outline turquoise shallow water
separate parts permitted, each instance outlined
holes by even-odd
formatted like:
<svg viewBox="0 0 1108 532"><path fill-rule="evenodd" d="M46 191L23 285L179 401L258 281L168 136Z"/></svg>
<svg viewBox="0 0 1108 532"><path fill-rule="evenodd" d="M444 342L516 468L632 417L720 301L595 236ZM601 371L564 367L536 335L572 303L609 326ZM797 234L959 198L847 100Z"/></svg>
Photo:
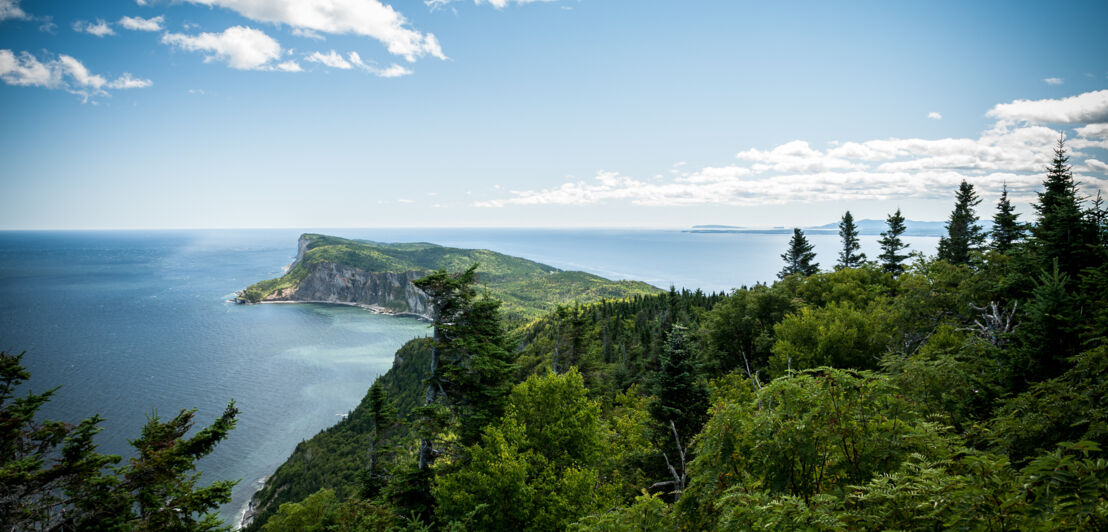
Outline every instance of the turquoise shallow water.
<svg viewBox="0 0 1108 532"><path fill-rule="evenodd" d="M28 352L23 362L33 373L28 388L39 390L62 386L43 412L46 417L72 422L99 413L107 419L97 440L102 451L125 455L149 415L173 416L181 408L198 408L198 424L209 424L232 398L242 410L237 428L200 466L205 479L241 478L232 503L222 508L225 519L233 520L262 477L272 472L299 442L332 424L357 404L374 378L390 367L395 350L407 340L427 334L427 325L412 319L378 315L353 307L322 305L236 305L226 302L233 292L257 280L276 277L295 255L298 230L91 232L0 232L0 348ZM318 232L383 241L426 241L462 247L488 248L566 269L581 269L609 277L643 280L664 288L672 285L716 291L773 279L789 235L731 234L693 234L674 231L452 229L317 230ZM838 238L832 235L812 235L820 261L830 267ZM908 238L914 249L933 253L937 239L930 237ZM864 252L875 255L875 237L863 237Z"/></svg>

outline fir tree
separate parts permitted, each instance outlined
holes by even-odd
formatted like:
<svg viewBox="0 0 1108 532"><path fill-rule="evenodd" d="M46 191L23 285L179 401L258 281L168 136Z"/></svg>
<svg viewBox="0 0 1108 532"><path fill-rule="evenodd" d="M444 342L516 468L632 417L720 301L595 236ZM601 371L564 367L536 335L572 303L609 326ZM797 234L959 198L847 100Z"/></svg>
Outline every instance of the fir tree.
<svg viewBox="0 0 1108 532"><path fill-rule="evenodd" d="M1054 260L1057 260L1060 271L1073 278L1087 264L1088 246L1093 241L1093 234L1082 212L1076 183L1073 178L1064 143L1064 137L1060 137L1054 150L1054 157L1044 180L1044 191L1038 194L1038 203L1032 204L1038 215L1038 220L1032 229L1035 245L1040 254L1042 268L1049 271Z"/></svg>
<svg viewBox="0 0 1108 532"><path fill-rule="evenodd" d="M900 237L906 230L905 221L899 208L895 213L888 216L887 220L888 230L881 233L882 237L879 242L883 253L879 257L883 270L896 275L904 271L905 267L903 263L909 256L902 252L909 246L903 243Z"/></svg>
<svg viewBox="0 0 1108 532"><path fill-rule="evenodd" d="M1018 216L1008 198L1006 183L997 205L997 210L993 218L993 228L991 232L992 242L992 248L1001 253L1007 253L1014 243L1023 238L1025 230L1023 226L1018 220Z"/></svg>
<svg viewBox="0 0 1108 532"><path fill-rule="evenodd" d="M813 261L815 257L813 246L807 240L802 230L798 228L794 228L794 234L790 241L788 250L780 256L786 263L785 267L778 273L778 277L783 280L787 275L798 274L805 276L811 275L817 273L819 265Z"/></svg>
<svg viewBox="0 0 1108 532"><path fill-rule="evenodd" d="M854 223L854 218L850 212L846 211L841 220L839 226L839 232L842 242L842 249L840 250L838 262L835 268L851 268L860 266L865 262L866 258L865 253L856 253L860 248L857 228Z"/></svg>
<svg viewBox="0 0 1108 532"><path fill-rule="evenodd" d="M974 208L982 201L977 196L971 184L963 180L956 194L956 205L946 225L948 235L939 239L938 258L953 264L969 264L971 252L979 250L984 241L984 236L981 226L977 225L978 218Z"/></svg>

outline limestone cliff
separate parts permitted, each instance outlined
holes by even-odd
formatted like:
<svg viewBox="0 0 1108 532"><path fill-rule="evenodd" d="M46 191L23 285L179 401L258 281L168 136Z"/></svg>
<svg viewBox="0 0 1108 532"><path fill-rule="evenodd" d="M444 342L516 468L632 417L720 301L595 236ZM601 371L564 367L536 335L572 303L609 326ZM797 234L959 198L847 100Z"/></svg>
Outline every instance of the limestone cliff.
<svg viewBox="0 0 1108 532"><path fill-rule="evenodd" d="M331 262L321 262L306 266L307 274L294 287L279 289L265 297L263 301L289 301L355 304L393 313L410 314L429 319L431 313L427 296L410 282L423 276L424 272L410 271L401 273L385 272L369 272L348 266Z"/></svg>

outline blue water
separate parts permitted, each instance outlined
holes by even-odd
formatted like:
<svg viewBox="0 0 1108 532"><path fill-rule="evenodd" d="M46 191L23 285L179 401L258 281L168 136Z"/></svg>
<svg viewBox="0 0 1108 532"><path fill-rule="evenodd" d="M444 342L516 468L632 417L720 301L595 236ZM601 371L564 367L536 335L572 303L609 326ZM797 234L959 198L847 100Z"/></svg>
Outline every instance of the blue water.
<svg viewBox="0 0 1108 532"><path fill-rule="evenodd" d="M97 440L102 452L129 455L129 444L153 412L168 418L183 408L198 408L197 425L205 425L218 416L232 398L241 410L237 429L199 464L205 480L242 479L221 515L232 522L261 479L280 465L298 443L338 420L357 404L374 378L390 367L395 350L407 340L427 334L427 325L412 319L378 315L352 307L320 305L236 305L225 302L233 292L257 280L279 276L295 254L298 230L230 230L222 231L94 232L0 232L0 349L28 352L23 362L33 374L29 387L37 391L62 386L43 410L44 417L72 422L99 413L107 419ZM458 229L330 229L316 232L381 241L425 241L461 247L483 248L524 257L564 269L580 269L612 278L642 280L663 288L672 286L718 291L774 279L789 235L743 234L697 234L672 231ZM839 241L836 235L810 235L821 262L830 267ZM915 250L933 253L936 237L907 238ZM863 237L863 251L876 256L876 237Z"/></svg>

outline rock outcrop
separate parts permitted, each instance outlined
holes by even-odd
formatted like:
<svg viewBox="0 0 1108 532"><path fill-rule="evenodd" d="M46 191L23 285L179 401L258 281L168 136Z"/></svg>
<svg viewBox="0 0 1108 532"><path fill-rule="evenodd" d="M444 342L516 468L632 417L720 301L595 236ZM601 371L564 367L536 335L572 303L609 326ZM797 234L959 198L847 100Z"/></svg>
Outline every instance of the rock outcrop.
<svg viewBox="0 0 1108 532"><path fill-rule="evenodd" d="M428 297L410 282L424 276L424 272L410 271L402 273L380 272L374 273L331 262L322 262L308 266L308 273L295 287L279 290L262 299L268 302L285 301L354 304L389 313L409 314L430 320L431 311Z"/></svg>

